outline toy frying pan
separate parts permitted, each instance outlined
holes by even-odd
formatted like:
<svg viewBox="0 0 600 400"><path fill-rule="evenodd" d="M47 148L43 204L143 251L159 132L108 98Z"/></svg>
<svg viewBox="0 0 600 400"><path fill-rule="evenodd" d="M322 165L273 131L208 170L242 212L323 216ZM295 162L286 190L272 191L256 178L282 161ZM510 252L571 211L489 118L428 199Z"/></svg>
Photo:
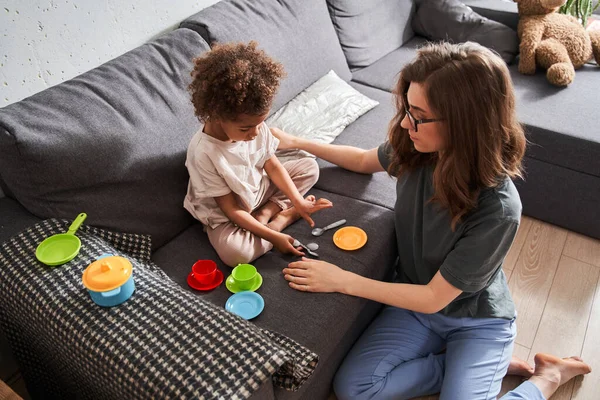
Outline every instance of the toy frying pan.
<svg viewBox="0 0 600 400"><path fill-rule="evenodd" d="M75 234L87 217L86 213L80 213L70 226L67 233L56 234L49 237L39 244L36 250L36 258L41 262L47 265L52 266L61 265L73 259L79 252L81 245L81 241Z"/></svg>

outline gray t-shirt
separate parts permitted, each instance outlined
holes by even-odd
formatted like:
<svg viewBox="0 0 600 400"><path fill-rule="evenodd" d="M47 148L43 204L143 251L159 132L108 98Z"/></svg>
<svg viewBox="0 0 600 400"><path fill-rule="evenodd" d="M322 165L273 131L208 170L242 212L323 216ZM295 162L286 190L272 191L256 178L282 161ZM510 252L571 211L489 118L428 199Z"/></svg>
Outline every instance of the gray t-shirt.
<svg viewBox="0 0 600 400"><path fill-rule="evenodd" d="M440 312L446 316L479 318L490 317L511 319L516 316L515 309L502 268L503 261L515 237L519 225L522 206L519 195L512 181L507 176L498 187L482 190L476 208L463 217L452 232L450 214L438 204L430 201L434 193L432 181L433 166L425 166L401 175L397 182L397 198L395 206L395 224L399 254L396 282L427 285L439 270L444 278L463 293ZM391 161L389 143L383 143L378 150L379 161L386 170Z"/></svg>

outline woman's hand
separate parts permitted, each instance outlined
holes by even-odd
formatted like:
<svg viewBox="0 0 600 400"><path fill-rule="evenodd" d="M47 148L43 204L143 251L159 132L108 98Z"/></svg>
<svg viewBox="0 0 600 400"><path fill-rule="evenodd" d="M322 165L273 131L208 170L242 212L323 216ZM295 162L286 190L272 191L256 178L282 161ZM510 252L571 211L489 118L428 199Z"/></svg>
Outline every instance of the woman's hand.
<svg viewBox="0 0 600 400"><path fill-rule="evenodd" d="M287 133L278 128L270 127L271 132L280 142L278 146L278 150L294 149L298 148L297 137Z"/></svg>
<svg viewBox="0 0 600 400"><path fill-rule="evenodd" d="M304 220L306 220L311 227L314 227L314 222L310 216L313 213L323 209L333 207L332 202L326 199L322 198L316 200L314 196L310 195L300 201L292 202L297 211Z"/></svg>
<svg viewBox="0 0 600 400"><path fill-rule="evenodd" d="M338 292L343 293L348 284L349 279L351 279L352 273L344 270L333 264L323 261L310 259L303 257L301 261L293 262L288 265L288 267L283 269L284 277L289 282L289 286L299 291L320 292Z"/></svg>
<svg viewBox="0 0 600 400"><path fill-rule="evenodd" d="M279 232L278 232L271 242L276 249L282 253L286 254L290 253L297 256L304 256L305 254L301 251L293 246L294 238L289 235Z"/></svg>

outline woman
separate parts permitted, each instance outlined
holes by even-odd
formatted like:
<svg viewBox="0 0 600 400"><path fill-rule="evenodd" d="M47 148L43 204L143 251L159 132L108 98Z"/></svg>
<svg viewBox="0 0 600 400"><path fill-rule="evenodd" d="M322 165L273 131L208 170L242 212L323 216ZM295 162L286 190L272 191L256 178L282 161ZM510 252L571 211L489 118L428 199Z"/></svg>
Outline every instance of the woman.
<svg viewBox="0 0 600 400"><path fill-rule="evenodd" d="M396 228L399 256L395 283L380 282L362 277L326 262L306 259L292 263L283 271L292 288L305 291L344 293L380 302L386 305L354 346L337 373L334 386L338 399L404 399L441 392L441 399L495 399L510 363L516 331L514 306L501 265L515 236L520 222L521 202L511 178L520 177L526 142L522 128L516 118L513 86L506 64L495 53L475 43L455 44L430 44L419 50L417 58L402 69L395 91L397 113L391 123L387 142L372 150L314 143L274 130L281 143L279 148L299 148L349 170L361 173L387 172L397 178ZM534 376L503 398L543 399L548 397L563 383L575 376L589 372L590 368L578 358L561 359L548 355L537 355ZM526 374L529 366L517 363L512 365L514 371Z"/></svg>

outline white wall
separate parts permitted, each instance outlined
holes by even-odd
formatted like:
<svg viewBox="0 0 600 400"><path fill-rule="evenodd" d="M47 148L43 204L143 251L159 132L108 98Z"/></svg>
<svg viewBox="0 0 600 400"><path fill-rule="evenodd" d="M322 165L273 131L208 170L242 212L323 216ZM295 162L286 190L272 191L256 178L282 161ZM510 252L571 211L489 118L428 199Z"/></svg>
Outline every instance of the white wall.
<svg viewBox="0 0 600 400"><path fill-rule="evenodd" d="M0 108L89 70L174 28L185 18L219 0L31 0L0 0Z"/></svg>

